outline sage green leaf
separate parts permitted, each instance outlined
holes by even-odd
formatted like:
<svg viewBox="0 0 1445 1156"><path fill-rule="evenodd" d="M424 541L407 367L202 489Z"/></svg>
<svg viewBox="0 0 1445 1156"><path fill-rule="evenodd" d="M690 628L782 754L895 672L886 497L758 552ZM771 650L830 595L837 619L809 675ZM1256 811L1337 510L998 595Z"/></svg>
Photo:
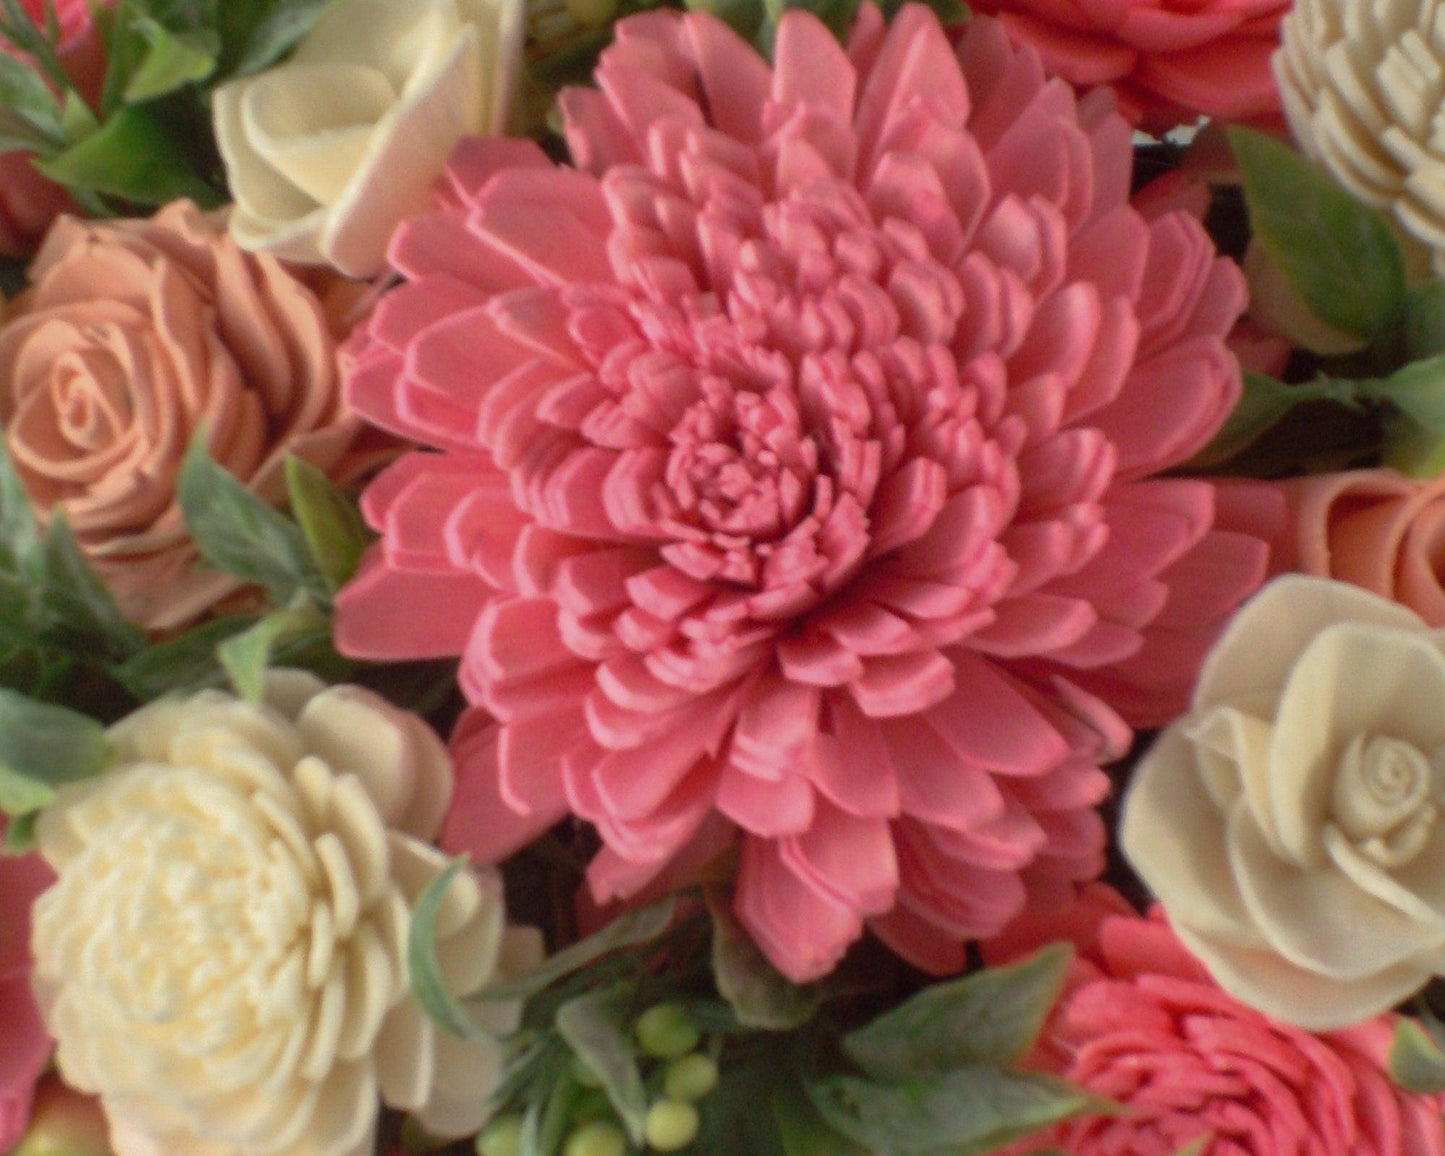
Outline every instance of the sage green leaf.
<svg viewBox="0 0 1445 1156"><path fill-rule="evenodd" d="M456 1000L445 983L436 949L436 925L448 888L468 865L466 858L456 859L423 891L414 908L408 937L407 958L412 990L425 1013L440 1026L458 1038L473 1040L495 1039L494 1034L476 1022Z"/></svg>
<svg viewBox="0 0 1445 1156"><path fill-rule="evenodd" d="M882 1156L899 1156L985 1153L1097 1107L1090 1094L1053 1077L1004 1071L988 1065L971 1065L925 1079L887 1085L844 1075L806 1081L807 1092L827 1124L859 1145Z"/></svg>
<svg viewBox="0 0 1445 1156"><path fill-rule="evenodd" d="M312 636L329 637L329 621L310 605L298 608L278 610L268 614L244 631L227 638L216 647L216 656L238 694L248 702L259 704L264 698L266 677L273 655L284 645Z"/></svg>
<svg viewBox="0 0 1445 1156"><path fill-rule="evenodd" d="M1251 226L1271 258L1284 273L1314 315L1338 330L1371 340L1385 338L1400 322L1405 304L1406 276L1401 250L1384 214L1353 199L1320 167L1269 134L1237 126L1229 129L1229 138L1239 163Z"/></svg>
<svg viewBox="0 0 1445 1156"><path fill-rule="evenodd" d="M34 810L15 815L9 820L3 842L0 846L0 855L9 856L22 856L34 851L36 844L36 823L40 814L40 810Z"/></svg>
<svg viewBox="0 0 1445 1156"><path fill-rule="evenodd" d="M221 644L255 625L258 619L250 614L213 619L166 641L150 647L110 670L111 676L130 693L144 703L177 691L192 691L220 685L227 679L217 652Z"/></svg>
<svg viewBox="0 0 1445 1156"><path fill-rule="evenodd" d="M122 98L128 103L140 103L160 97L186 85L206 80L215 72L220 45L219 38L213 30L207 29L190 32L174 32L152 18L140 18L133 24L146 40L149 49L129 78Z"/></svg>
<svg viewBox="0 0 1445 1156"><path fill-rule="evenodd" d="M1011 1064L1025 1054L1033 1045L1062 988L1074 952L1069 944L1055 944L1014 966L986 969L960 979L931 986L898 1007L844 1038L843 1048L848 1057L874 1079L900 1081L937 1075L972 1064Z"/></svg>
<svg viewBox="0 0 1445 1156"><path fill-rule="evenodd" d="M262 500L210 457L203 432L195 438L184 459L177 483L178 500L196 546L203 558L216 569L267 589L276 603L286 604L298 590L309 590L325 596L325 584L314 568L302 532L296 524Z"/></svg>
<svg viewBox="0 0 1445 1156"><path fill-rule="evenodd" d="M555 1022L558 1033L601 1082L607 1096L633 1143L641 1147L644 1139L643 1130L648 1108L647 1096L631 1041L629 1027L632 998L631 984L618 985L591 992L563 1004L556 1013Z"/></svg>
<svg viewBox="0 0 1445 1156"><path fill-rule="evenodd" d="M1361 393L1354 382L1323 377L1311 382L1286 384L1262 374L1246 372L1243 377L1243 390L1239 401L1210 444L1188 464L1191 470L1209 470L1221 468L1252 446L1282 421L1298 406L1326 401L1357 408Z"/></svg>
<svg viewBox="0 0 1445 1156"><path fill-rule="evenodd" d="M62 106L35 68L7 52L0 51L0 106L20 119L52 147L61 144L65 139L62 128Z"/></svg>
<svg viewBox="0 0 1445 1156"><path fill-rule="evenodd" d="M848 1140L827 1125L797 1079L787 1079L773 1092L771 1104L785 1156L872 1156L869 1152Z"/></svg>
<svg viewBox="0 0 1445 1156"><path fill-rule="evenodd" d="M0 437L0 572L27 577L34 582L39 583L41 563L39 555L40 533L29 496L17 472L5 441Z"/></svg>
<svg viewBox="0 0 1445 1156"><path fill-rule="evenodd" d="M180 198L191 198L204 208L220 207L222 196L190 168L179 141L173 139L156 114L142 106L130 105L120 108L90 136L37 163L41 172L69 189L115 197L142 205L161 205Z"/></svg>
<svg viewBox="0 0 1445 1156"><path fill-rule="evenodd" d="M1384 421L1384 463L1414 477L1427 479L1445 471L1445 355L1411 363L1385 380L1357 383L1357 387L1373 400L1387 402L1391 409Z"/></svg>
<svg viewBox="0 0 1445 1156"><path fill-rule="evenodd" d="M0 808L11 814L24 814L48 803L55 788L91 777L104 768L107 756L107 742L104 728L95 720L62 706L39 702L13 691L0 689Z"/></svg>
<svg viewBox="0 0 1445 1156"><path fill-rule="evenodd" d="M339 491L325 474L313 465L293 456L286 459L286 478L292 515L298 523L308 546L313 563L331 591L339 590L355 573L371 536L355 504Z"/></svg>
<svg viewBox="0 0 1445 1156"><path fill-rule="evenodd" d="M1401 1088L1416 1094L1436 1094L1445 1091L1445 1052L1437 1041L1418 1020L1402 1017L1396 1023L1393 1040L1388 1056L1388 1066L1391 1077Z"/></svg>
<svg viewBox="0 0 1445 1156"><path fill-rule="evenodd" d="M730 911L727 895L713 892L707 896L713 925L712 960L714 978L719 992L732 1007L738 1021L747 1027L764 1031L784 1031L798 1027L812 1019L822 1002L817 985L796 986L778 971L761 952Z"/></svg>
<svg viewBox="0 0 1445 1156"><path fill-rule="evenodd" d="M1432 280L1410 291L1406 302L1404 324L1404 346L1407 360L1415 361L1445 354L1445 281Z"/></svg>
<svg viewBox="0 0 1445 1156"><path fill-rule="evenodd" d="M146 633L123 616L106 586L91 568L76 542L63 510L54 512L42 549L43 582L40 599L46 622L41 638L45 642L84 656L103 658L108 661L119 662L139 653L146 645Z"/></svg>
<svg viewBox="0 0 1445 1156"><path fill-rule="evenodd" d="M270 67L288 53L312 30L331 0L273 0L249 29L228 71L229 75L246 76Z"/></svg>

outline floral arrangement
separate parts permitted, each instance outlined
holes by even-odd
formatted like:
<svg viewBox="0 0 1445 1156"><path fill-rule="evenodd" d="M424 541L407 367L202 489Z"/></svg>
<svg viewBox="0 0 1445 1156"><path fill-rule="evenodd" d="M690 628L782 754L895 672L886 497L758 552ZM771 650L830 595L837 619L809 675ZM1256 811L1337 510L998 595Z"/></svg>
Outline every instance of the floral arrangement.
<svg viewBox="0 0 1445 1156"><path fill-rule="evenodd" d="M1445 6L1431 0L495 0L0 0L0 1156L1445 1156L1445 196L1436 123L1445 93Z"/></svg>

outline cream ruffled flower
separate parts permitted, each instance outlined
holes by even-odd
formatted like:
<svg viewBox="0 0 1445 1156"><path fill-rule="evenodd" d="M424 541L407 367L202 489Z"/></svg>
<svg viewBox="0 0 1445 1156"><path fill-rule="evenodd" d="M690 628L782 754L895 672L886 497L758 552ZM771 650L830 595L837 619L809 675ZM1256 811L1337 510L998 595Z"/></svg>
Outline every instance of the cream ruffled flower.
<svg viewBox="0 0 1445 1156"><path fill-rule="evenodd" d="M456 143L465 136L502 133L519 75L525 20L525 0L342 0L332 5L286 63L220 87L214 97L215 130L236 204L230 227L243 247L306 263L329 264L350 276L370 277L384 270L387 240L397 223L429 208L431 187Z"/></svg>
<svg viewBox="0 0 1445 1156"><path fill-rule="evenodd" d="M1431 629L1409 609L1344 583L1289 575L1271 584L1238 615L1205 664L1189 715L1166 730L1137 769L1125 805L1121 839L1125 854L1163 903L1176 930L1227 991L1268 1014L1315 1031L1339 1028L1367 1020L1407 997L1445 969L1445 823L1445 632Z"/></svg>
<svg viewBox="0 0 1445 1156"><path fill-rule="evenodd" d="M1287 118L1303 150L1326 165L1342 185L1366 203L1392 211L1404 230L1433 251L1436 271L1445 274L1445 129L1438 113L1445 102L1445 10L1439 0L1298 0L1282 24L1282 46L1274 60Z"/></svg>
<svg viewBox="0 0 1445 1156"><path fill-rule="evenodd" d="M445 750L423 721L356 687L324 688L308 675L277 673L260 708L218 691L152 704L111 728L113 764L102 776L64 791L39 822L39 847L60 878L36 903L34 918L35 983L66 1082L101 1097L120 1156L371 1156L380 1103L413 1113L430 1133L445 1137L469 1135L485 1123L484 1101L502 1066L500 1044L455 1040L427 1020L409 991L405 949L414 902L447 863L429 844L449 803L453 778ZM506 927L499 876L485 872L461 875L448 892L438 927L440 959L450 988L464 995L537 962L541 942L534 931ZM520 1007L492 1004L498 1032L516 1028Z"/></svg>

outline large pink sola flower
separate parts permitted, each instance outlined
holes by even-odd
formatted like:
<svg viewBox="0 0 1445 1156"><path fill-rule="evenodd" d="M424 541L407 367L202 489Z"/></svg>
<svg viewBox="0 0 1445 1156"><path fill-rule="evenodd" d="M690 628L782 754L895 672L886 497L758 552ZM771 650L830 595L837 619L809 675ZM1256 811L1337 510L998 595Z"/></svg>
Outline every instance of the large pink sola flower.
<svg viewBox="0 0 1445 1156"><path fill-rule="evenodd" d="M1117 89L1123 111L1131 119L1157 131L1206 116L1230 121L1279 115L1282 106L1270 59L1279 44L1279 24L1293 0L970 0L974 10L996 14L1015 40L1036 47L1049 70L1078 85L1111 84Z"/></svg>
<svg viewBox="0 0 1445 1156"><path fill-rule="evenodd" d="M391 256L409 283L384 299L359 344L349 398L371 420L441 449L404 458L369 489L364 508L384 539L339 603L338 640L350 654L383 658L462 653L461 685L477 707L453 743L463 772L448 842L496 859L571 811L596 825L606 843L589 876L599 901L632 896L677 856L741 840L737 912L777 965L799 980L827 972L868 924L903 954L934 970L961 967L964 941L999 929L1034 899L1063 899L1101 868L1105 831L1093 809L1109 785L1098 765L1123 751L1130 732L1107 702L1137 718L1163 719L1179 704L1217 624L1261 578L1266 550L1257 540L1216 530L1213 486L1149 476L1187 460L1216 430L1239 394L1239 371L1223 342L1246 300L1242 278L1185 214L1147 222L1128 206L1131 132L1102 91L1082 100L984 18L953 49L930 11L911 5L887 29L870 6L843 50L819 20L795 10L780 23L773 67L714 17L658 11L623 21L590 89L563 95L568 139L580 169L556 168L528 141L475 141L454 158L442 209L400 229Z"/></svg>

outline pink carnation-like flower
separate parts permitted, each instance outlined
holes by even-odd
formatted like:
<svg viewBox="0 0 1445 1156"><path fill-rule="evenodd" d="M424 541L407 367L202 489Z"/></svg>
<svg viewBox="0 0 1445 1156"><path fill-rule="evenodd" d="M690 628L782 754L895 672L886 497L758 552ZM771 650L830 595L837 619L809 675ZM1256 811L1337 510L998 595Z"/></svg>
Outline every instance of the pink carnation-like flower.
<svg viewBox="0 0 1445 1156"><path fill-rule="evenodd" d="M7 1152L18 1142L28 1126L35 1087L49 1060L51 1043L30 989L30 909L33 899L53 881L53 876L38 855L0 858L0 1153ZM0 839L9 824L0 814Z"/></svg>
<svg viewBox="0 0 1445 1156"><path fill-rule="evenodd" d="M1353 1028L1317 1036L1271 1019L1221 991L1201 964L1180 943L1158 907L1146 920L1107 886L1094 885L1064 919L1024 919L985 952L992 962L1004 962L1057 939L1073 940L1080 950L1064 992L1028 1065L1059 1074L1097 1094L1124 1104L1124 1113L1070 1121L1009 1151L1014 1154L1060 1148L1073 1156L1174 1156L1205 1139L1198 1156L1445 1156L1445 1097L1411 1095L1393 1085L1385 1066L1396 1017L1383 1016Z"/></svg>
<svg viewBox="0 0 1445 1156"><path fill-rule="evenodd" d="M1243 279L1185 214L1147 222L1127 205L1132 137L1102 90L1081 101L989 19L976 20L954 53L932 13L910 5L889 28L867 7L845 51L816 17L793 11L780 23L774 67L710 15L658 11L621 22L592 89L563 95L569 141L582 171L554 167L527 141L474 141L454 157L443 208L400 229L391 256L410 283L384 298L360 345L348 396L363 415L443 451L405 457L369 489L364 508L384 540L339 602L338 639L350 653L383 658L464 653L461 685L478 708L454 740L461 777L448 843L494 859L571 812L595 824L606 844L589 875L599 901L631 896L679 855L741 839L737 913L778 966L798 980L828 972L866 924L923 967L959 968L965 940L995 932L1033 901L1064 901L1101 867L1105 832L1094 808L1130 732L1112 708L1157 721L1178 707L1219 622L1259 580L1266 550L1258 540L1217 529L1211 484L1149 477L1188 459L1215 431L1239 394L1238 368L1223 341L1244 304Z"/></svg>
<svg viewBox="0 0 1445 1156"><path fill-rule="evenodd" d="M1228 121L1277 116L1282 106L1270 60L1279 43L1279 23L1292 0L970 0L975 11L996 14L1015 41L1038 49L1048 70L1082 87L1104 84L1115 86L1125 116L1157 132L1207 116Z"/></svg>

